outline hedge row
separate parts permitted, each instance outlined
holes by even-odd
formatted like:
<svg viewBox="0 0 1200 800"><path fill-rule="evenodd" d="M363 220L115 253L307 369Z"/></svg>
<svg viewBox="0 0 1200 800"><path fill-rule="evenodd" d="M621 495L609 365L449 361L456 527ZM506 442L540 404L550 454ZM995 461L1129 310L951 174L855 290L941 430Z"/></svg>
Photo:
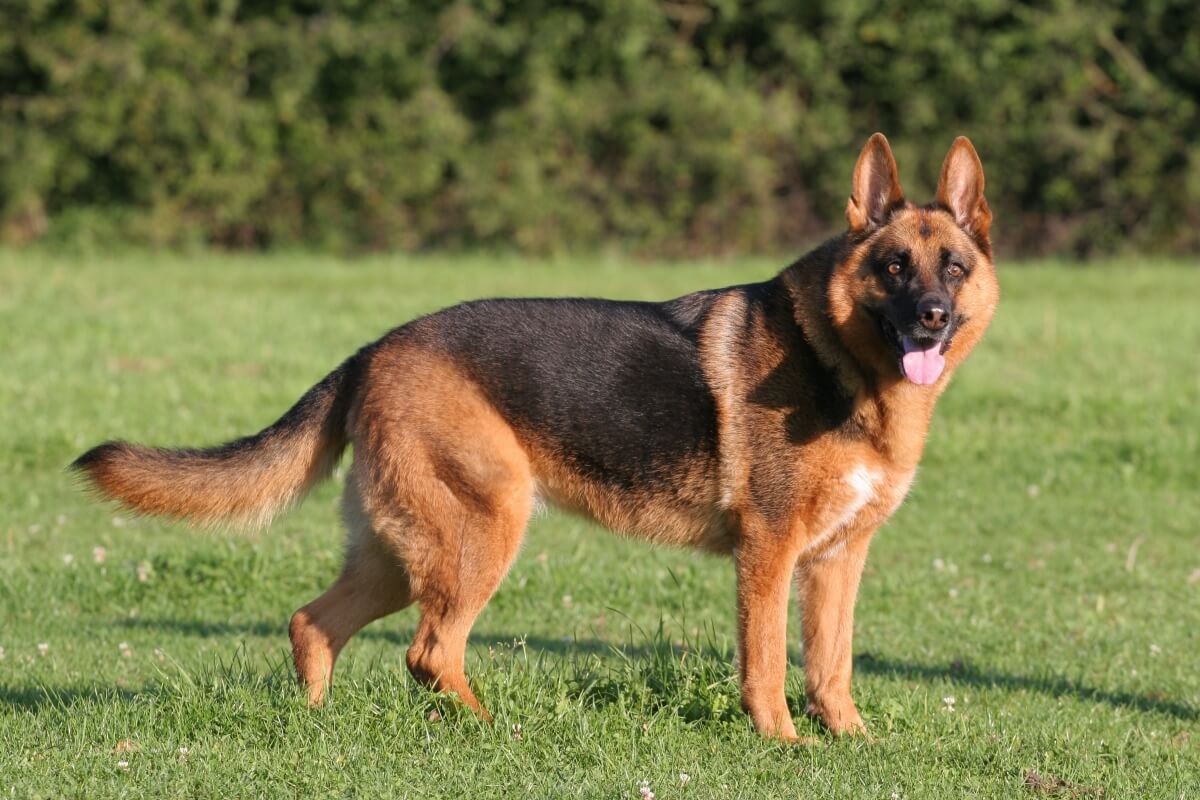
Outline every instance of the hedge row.
<svg viewBox="0 0 1200 800"><path fill-rule="evenodd" d="M856 149L874 129L890 135L909 193L925 199L953 135L969 134L983 157L1003 250L1085 254L1113 249L1200 250L1200 26L1194 0L1056 0L1030 3L999 0L816 1L575 0L568 2L357 0L0 0L0 239L12 242L47 238L261 246L295 243L342 249L496 246L541 251L614 241L652 252L691 253L792 248L839 226Z"/></svg>

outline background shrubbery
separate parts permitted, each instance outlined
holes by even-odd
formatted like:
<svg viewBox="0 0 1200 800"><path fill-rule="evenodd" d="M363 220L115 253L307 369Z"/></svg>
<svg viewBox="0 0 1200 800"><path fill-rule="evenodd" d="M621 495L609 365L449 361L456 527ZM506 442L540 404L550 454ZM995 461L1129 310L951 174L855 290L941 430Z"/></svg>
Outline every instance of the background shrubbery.
<svg viewBox="0 0 1200 800"><path fill-rule="evenodd" d="M48 239L259 246L298 243L342 249L484 245L541 251L615 241L653 252L687 253L794 248L840 225L853 158L868 133L882 129L892 140L909 194L925 200L953 135L968 133L984 157L1002 250L1083 254L1135 247L1175 253L1200 249L1200 21L1194 0L1012 2L1007 0L868 2L581 0L570 2L303 0L0 0L0 239L14 242Z"/></svg>

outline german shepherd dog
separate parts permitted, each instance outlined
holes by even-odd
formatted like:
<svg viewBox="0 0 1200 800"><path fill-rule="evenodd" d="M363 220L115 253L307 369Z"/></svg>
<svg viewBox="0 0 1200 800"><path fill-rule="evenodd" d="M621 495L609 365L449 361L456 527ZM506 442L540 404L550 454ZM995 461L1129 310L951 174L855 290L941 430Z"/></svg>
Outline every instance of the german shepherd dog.
<svg viewBox="0 0 1200 800"><path fill-rule="evenodd" d="M865 730L850 693L853 608L871 536L903 500L913 480L936 399L985 331L998 301L981 162L967 138L957 138L944 161L934 203L918 207L904 199L889 142L877 133L865 144L853 173L847 229L765 282L696 293L662 303L575 299L498 299L464 303L403 325L353 355L308 392L274 424L255 435L207 449L158 449L111 441L86 452L73 465L103 494L139 512L211 523L234 521L261 524L329 475L348 443L354 446L343 499L348 538L344 570L329 590L294 614L289 627L295 665L312 705L322 702L341 648L365 624L418 602L421 617L405 661L415 679L462 702L487 719L463 672L469 629L512 563L539 497L629 535L731 555L735 562L741 702L761 734L793 740L797 735L785 697L789 587L796 580L802 609L807 711L836 734Z"/></svg>

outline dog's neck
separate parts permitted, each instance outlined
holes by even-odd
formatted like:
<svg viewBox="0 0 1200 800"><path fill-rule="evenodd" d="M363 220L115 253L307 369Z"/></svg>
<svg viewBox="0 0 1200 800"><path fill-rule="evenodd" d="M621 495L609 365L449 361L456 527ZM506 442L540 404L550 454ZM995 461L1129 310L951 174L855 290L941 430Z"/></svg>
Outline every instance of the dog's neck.
<svg viewBox="0 0 1200 800"><path fill-rule="evenodd" d="M853 399L853 415L856 423L884 458L904 469L914 469L920 458L937 399L952 378L952 369L947 369L945 376L935 386L917 386L907 381L898 373L881 375L877 369L856 355L839 334L825 311L830 268L822 268L821 260L806 256L779 275L780 282L791 298L796 323L821 362L837 379L846 395Z"/></svg>
<svg viewBox="0 0 1200 800"><path fill-rule="evenodd" d="M915 468L921 456L937 399L945 382L941 382L938 387L913 385L902 379L868 391L860 392L855 398L855 414L879 451L891 462L905 470Z"/></svg>

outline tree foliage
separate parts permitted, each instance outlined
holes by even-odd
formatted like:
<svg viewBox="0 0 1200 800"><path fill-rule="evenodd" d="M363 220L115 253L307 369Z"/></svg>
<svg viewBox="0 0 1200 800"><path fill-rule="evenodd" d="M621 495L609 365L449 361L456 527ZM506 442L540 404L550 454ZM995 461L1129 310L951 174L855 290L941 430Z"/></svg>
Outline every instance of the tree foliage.
<svg viewBox="0 0 1200 800"><path fill-rule="evenodd" d="M1005 251L1075 253L1138 248L1170 253L1200 249L1200 19L1193 0L966 0L693 2L689 0L474 0L0 0L0 239L81 238L252 246L300 243L339 249L499 246L541 251L613 241L654 252L687 253L792 248L840 225L853 158L868 134L881 129L891 138L909 194L928 200L942 157L955 134L970 135L984 159L999 241Z"/></svg>

